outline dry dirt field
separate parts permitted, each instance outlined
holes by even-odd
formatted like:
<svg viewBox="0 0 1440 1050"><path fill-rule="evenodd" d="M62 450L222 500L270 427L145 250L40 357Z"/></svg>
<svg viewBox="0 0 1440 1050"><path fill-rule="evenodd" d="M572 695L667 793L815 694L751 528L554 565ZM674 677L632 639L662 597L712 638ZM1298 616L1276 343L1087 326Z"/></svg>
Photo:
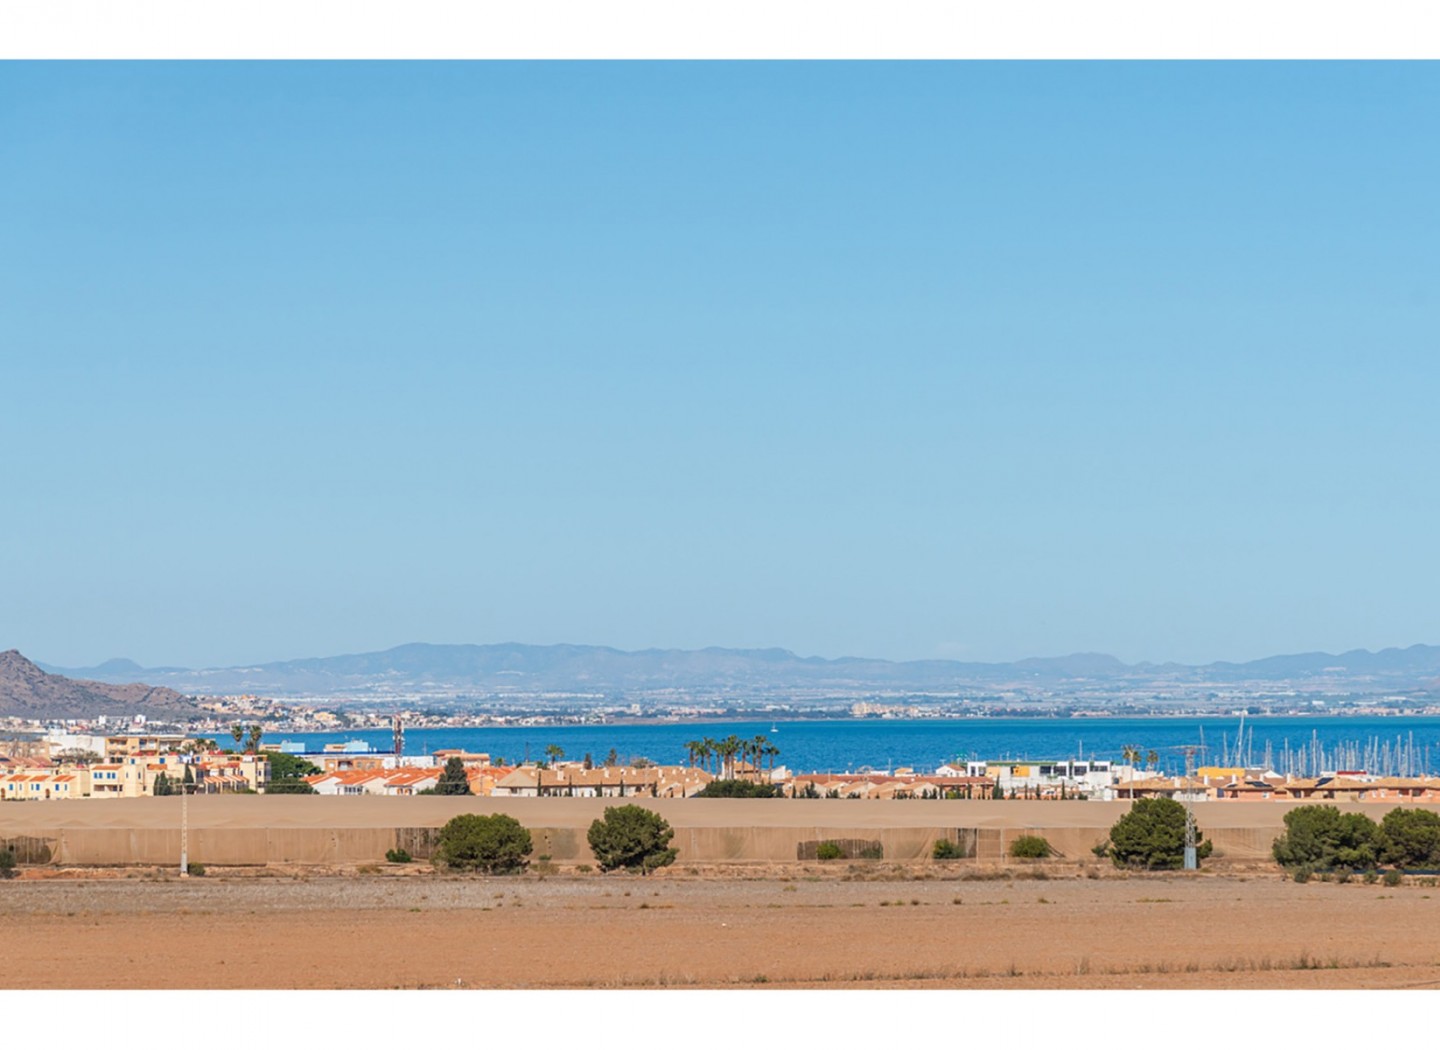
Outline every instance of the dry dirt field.
<svg viewBox="0 0 1440 1050"><path fill-rule="evenodd" d="M1271 868L1245 872L1087 877L1071 868L1037 880L1034 871L929 870L920 879L894 865L855 865L729 871L674 868L654 877L587 874L485 878L420 874L208 876L186 880L136 872L18 879L0 885L0 909L7 949L0 964L0 988L417 988L894 987L917 988L1440 988L1440 887L1286 882Z"/></svg>

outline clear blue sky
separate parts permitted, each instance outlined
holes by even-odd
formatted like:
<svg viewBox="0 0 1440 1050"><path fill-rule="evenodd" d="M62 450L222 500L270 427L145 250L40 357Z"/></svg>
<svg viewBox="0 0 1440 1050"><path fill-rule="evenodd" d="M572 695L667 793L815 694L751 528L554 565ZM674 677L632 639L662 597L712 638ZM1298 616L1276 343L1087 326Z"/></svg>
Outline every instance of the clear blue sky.
<svg viewBox="0 0 1440 1050"><path fill-rule="evenodd" d="M1242 659L1286 651L1440 642L1440 363L1440 66L1433 64L13 64L0 65L0 645L69 666L124 654L145 663L224 664L365 650L408 642L566 641L638 647L783 646L805 654L996 660L1094 649L1132 660Z"/></svg>

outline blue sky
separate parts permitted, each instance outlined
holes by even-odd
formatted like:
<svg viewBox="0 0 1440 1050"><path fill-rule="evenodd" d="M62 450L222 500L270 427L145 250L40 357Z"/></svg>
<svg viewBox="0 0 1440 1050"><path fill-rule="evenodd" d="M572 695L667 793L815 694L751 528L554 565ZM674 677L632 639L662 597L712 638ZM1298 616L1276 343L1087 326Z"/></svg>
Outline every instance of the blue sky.
<svg viewBox="0 0 1440 1050"><path fill-rule="evenodd" d="M124 654L146 663L225 664L381 648L403 642L569 641L639 647L784 646L805 654L997 660L1091 649L1151 660L1247 659L1276 652L1440 642L1437 323L1440 319L1440 68L1434 64L744 63L86 64L0 63L0 438L6 480L0 515L0 646L72 666Z"/></svg>

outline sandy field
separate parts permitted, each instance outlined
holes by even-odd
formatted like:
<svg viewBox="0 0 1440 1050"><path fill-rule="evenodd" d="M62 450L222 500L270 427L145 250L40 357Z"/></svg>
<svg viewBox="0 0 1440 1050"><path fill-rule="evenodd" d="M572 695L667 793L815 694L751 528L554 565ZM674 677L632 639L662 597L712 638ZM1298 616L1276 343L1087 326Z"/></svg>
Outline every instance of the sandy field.
<svg viewBox="0 0 1440 1050"><path fill-rule="evenodd" d="M1015 988L1440 988L1440 889L1422 880L1399 886L1287 882L1272 870L1127 876L1100 868L986 870L968 864L909 870L881 863L725 871L678 866L653 876L582 874L496 878L440 876L410 865L360 875L232 874L182 880L155 872L30 876L0 884L0 910L6 938L0 981L4 988L655 988L800 987Z"/></svg>
<svg viewBox="0 0 1440 1050"><path fill-rule="evenodd" d="M614 800L259 797L200 798L189 805L189 856L209 869L202 878L178 879L179 800L173 798L0 805L0 837L43 851L46 860L27 863L20 878L0 883L0 915L7 943L0 969L2 988L728 988L738 987L1095 988L1440 988L1440 888L1429 878L1398 885L1287 882L1267 855L1286 805L1210 803L1197 812L1217 851L1201 873L1123 874L1089 852L1129 803L803 800L637 800L672 822L680 861L652 877L588 872L584 828ZM439 875L424 864L384 865L385 849L416 841L461 812L509 812L533 831L537 871L508 879ZM884 861L800 862L796 848L819 839L846 837L884 843ZM1045 833L1063 856L1042 866L1005 861L1005 842L1028 828ZM976 859L949 863L929 860L932 842L967 830L977 844ZM1389 807L1348 806L1379 816Z"/></svg>

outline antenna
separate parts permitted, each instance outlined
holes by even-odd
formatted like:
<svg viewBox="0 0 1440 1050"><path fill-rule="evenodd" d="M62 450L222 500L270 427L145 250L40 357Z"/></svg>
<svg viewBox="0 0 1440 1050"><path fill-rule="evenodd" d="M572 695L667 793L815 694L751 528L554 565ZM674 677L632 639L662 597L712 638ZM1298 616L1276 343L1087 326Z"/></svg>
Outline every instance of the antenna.
<svg viewBox="0 0 1440 1050"><path fill-rule="evenodd" d="M394 715L393 724L393 751L395 756L397 768L400 764L400 760L404 750L404 729L400 713L398 712Z"/></svg>

